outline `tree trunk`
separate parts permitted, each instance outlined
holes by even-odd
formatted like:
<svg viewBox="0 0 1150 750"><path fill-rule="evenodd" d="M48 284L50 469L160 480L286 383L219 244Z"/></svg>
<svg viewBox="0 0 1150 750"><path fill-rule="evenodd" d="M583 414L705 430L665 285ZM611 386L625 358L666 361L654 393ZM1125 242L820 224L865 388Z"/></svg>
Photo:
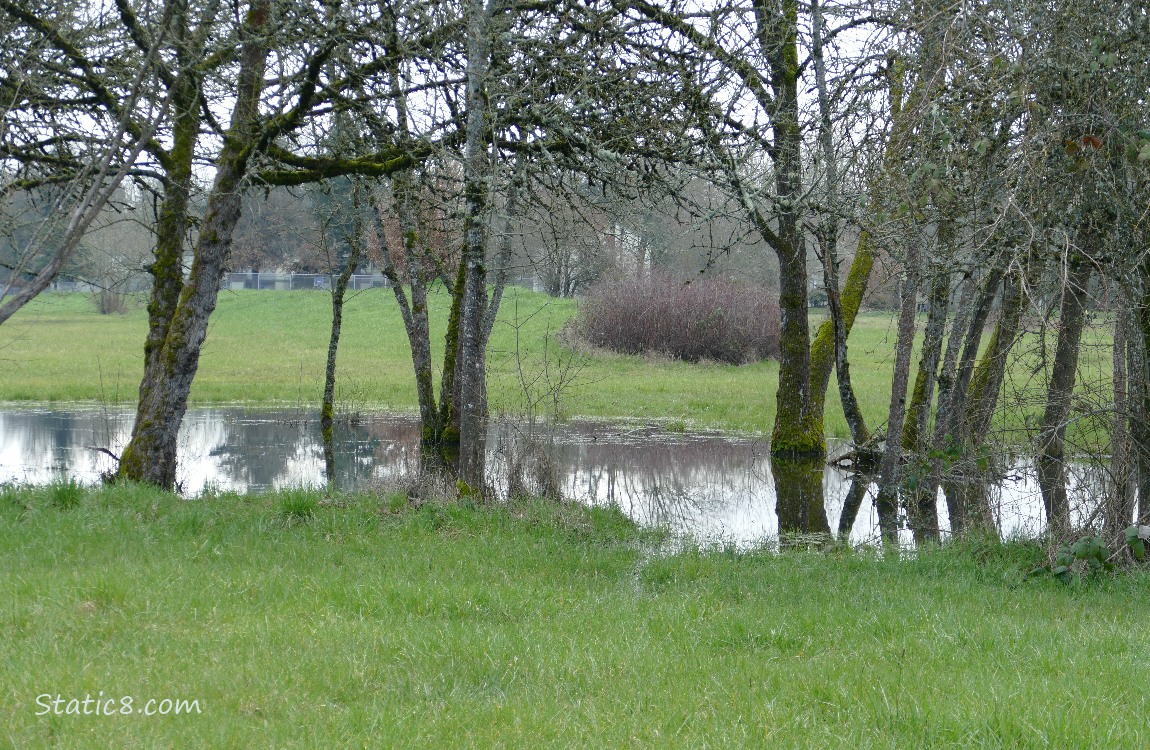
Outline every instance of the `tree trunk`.
<svg viewBox="0 0 1150 750"><path fill-rule="evenodd" d="M888 415L888 431L880 467L878 493L875 503L897 507L899 490L902 436L906 412L906 400L911 360L916 328L916 320L918 269L917 249L913 240L908 249L905 265L906 271L903 286L903 296L898 323L898 334L890 403Z"/></svg>
<svg viewBox="0 0 1150 750"><path fill-rule="evenodd" d="M1138 523L1150 523L1150 358L1147 354L1150 350L1150 294L1146 294L1131 313L1131 334L1127 337L1130 428L1130 442L1132 449L1131 465L1136 489ZM1150 269L1143 269L1144 278L1150 276Z"/></svg>
<svg viewBox="0 0 1150 750"><path fill-rule="evenodd" d="M824 414L826 394L831 374L837 370L840 353L839 339L842 341L841 351L845 361L846 343L867 288L875 257L873 242L870 233L864 230L860 235L857 248L841 292L837 293L839 313L837 319L842 323L837 325L834 310L831 318L821 324L810 346L811 389L812 409L819 415ZM840 375L840 400L842 396L842 379ZM860 423L865 429L865 423L860 419ZM828 285L828 302L830 296Z"/></svg>
<svg viewBox="0 0 1150 750"><path fill-rule="evenodd" d="M966 513L963 496L954 482L943 482L943 464L939 455L945 450L955 451L951 414L964 403L964 398L956 395L957 389L966 387L970 374L963 376L964 365L960 363L959 352L967 354L973 345L975 353L981 340L982 328L1001 279L1001 266L992 269L980 290L974 276L968 276L964 281L957 314L951 329L938 378L937 408L930 447L935 456L931 461L930 480L926 491L933 497L943 485L952 534L961 536L966 530ZM977 336L977 342L972 344L972 336Z"/></svg>
<svg viewBox="0 0 1150 750"><path fill-rule="evenodd" d="M946 432L946 408L951 399L959 353L962 347L964 334L967 330L973 313L974 297L977 287L973 278L968 276L962 281L956 316L951 327L941 365L937 374L937 406L934 429L931 436L930 446L932 450L938 451L944 447Z"/></svg>
<svg viewBox="0 0 1150 750"><path fill-rule="evenodd" d="M324 445L328 482L334 481L334 413L337 355L341 333L344 302L347 288L360 263L363 253L363 237L361 187L357 181L353 189L352 209L353 217L351 232L342 239L349 248L349 256L335 281L331 291L332 309L332 319L325 373L325 382L321 405L321 433Z"/></svg>
<svg viewBox="0 0 1150 750"><path fill-rule="evenodd" d="M944 443L955 445L961 442L962 435L961 428L970 382L974 372L986 322L1004 275L1008 259L1004 255L995 264L987 276L970 318L969 326L962 336L963 343L962 352L953 375L949 380L946 402L940 404L936 422L936 436L941 428Z"/></svg>
<svg viewBox="0 0 1150 750"><path fill-rule="evenodd" d="M247 34L241 51L237 101L217 164L217 171L201 228L190 275L181 292L161 344L156 345L154 367L145 373L131 439L123 452L117 474L118 479L146 482L168 489L175 487L177 438L210 316L215 307L230 248L232 234L241 212L241 186L249 159L258 142L257 115L268 51L265 29L269 24L270 0L253 0L245 24ZM180 273L179 264L162 270L165 275ZM174 286L168 279L165 292Z"/></svg>
<svg viewBox="0 0 1150 750"><path fill-rule="evenodd" d="M795 457L805 456L822 458L826 451L822 413L815 411L812 398L806 243L800 220L800 205L803 189L802 138L798 101L798 88L801 71L798 54L797 37L798 12L796 0L786 0L778 5L761 0L754 0L758 36L768 61L771 85L775 96L773 118L775 188L781 210L777 217L777 238L772 244L778 258L780 277L781 336L778 386L776 394L776 416L771 441L771 454Z"/></svg>
<svg viewBox="0 0 1150 750"><path fill-rule="evenodd" d="M847 345L848 327L845 321L839 289L838 266L838 222L834 212L838 209L838 164L833 142L831 109L827 85L822 41L824 32L821 8L818 0L811 0L812 26L812 59L815 65L820 117L819 140L825 170L826 202L825 216L819 228L819 242L822 252L824 279L833 334L835 367L841 404L857 451L865 451L870 435L851 383ZM812 380L812 408L822 415L825 395L816 396L816 386ZM812 350L810 357L813 378L814 355Z"/></svg>
<svg viewBox="0 0 1150 750"><path fill-rule="evenodd" d="M911 453L917 467L925 468L930 466L921 459L935 385L950 297L950 279L948 273L936 270L923 344L908 411L901 437L904 450ZM937 541L940 527L937 511L937 491L923 475L908 499L908 512L912 527L919 538Z"/></svg>
<svg viewBox="0 0 1150 750"><path fill-rule="evenodd" d="M482 495L485 488L485 452L487 405L486 382L486 341L483 331L487 307L486 249L488 234L488 184L492 169L489 145L490 121L487 104L487 82L492 45L490 12L480 0L469 0L467 7L468 62L467 75L467 114L464 162L464 192L466 203L465 240L461 262L463 266L463 287L460 307L456 388L459 395L456 405L459 416L459 479L471 492Z"/></svg>
<svg viewBox="0 0 1150 750"><path fill-rule="evenodd" d="M437 447L441 430L438 419L433 377L428 298L427 293L428 276L425 270L427 261L418 223L416 192L410 173L397 175L393 183L411 298L409 309L404 299L400 305L405 311L404 321L411 347L421 425L421 442L427 451ZM398 300L404 293L401 286L393 285Z"/></svg>
<svg viewBox="0 0 1150 750"><path fill-rule="evenodd" d="M1020 273L1011 276L1004 282L999 318L983 356L978 362L970 381L966 403L966 412L963 418L963 439L969 450L976 450L984 446L1005 378L1007 358L1021 330L1023 313L1026 307L1026 300L1023 287L1023 277Z"/></svg>
<svg viewBox="0 0 1150 750"><path fill-rule="evenodd" d="M460 426L458 409L459 395L457 387L459 366L459 337L464 285L466 276L466 267L461 260L457 270L457 274L453 288L453 298L445 338L445 350L440 392L441 396L439 419L441 434L440 444L445 458L456 464L458 460Z"/></svg>
<svg viewBox="0 0 1150 750"><path fill-rule="evenodd" d="M950 279L948 274L939 270L936 274L931 290L928 317L906 421L901 437L904 449L908 451L922 451L934 396L934 389L938 374L938 367L942 352L942 345L950 299Z"/></svg>
<svg viewBox="0 0 1150 750"><path fill-rule="evenodd" d="M1039 437L1039 452L1037 458L1038 477L1047 516L1048 533L1052 539L1062 540L1070 530L1070 513L1067 495L1064 457L1066 428L1072 404L1081 335L1086 321L1087 288L1093 268L1089 261L1076 254L1070 259L1060 307L1058 339L1047 392L1046 405Z"/></svg>
<svg viewBox="0 0 1150 750"><path fill-rule="evenodd" d="M1113 354L1114 419L1112 433L1111 470L1112 481L1105 511L1105 537L1110 544L1119 548L1125 545L1124 530L1134 521L1135 505L1135 465L1131 442L1131 431L1129 427L1131 392L1127 369L1130 346L1128 340L1131 316L1127 307L1123 304L1124 298L1118 285L1112 283L1111 291L1116 303L1111 306L1115 311Z"/></svg>
<svg viewBox="0 0 1150 750"><path fill-rule="evenodd" d="M960 466L966 467L967 479L952 484L952 491L947 493L947 498L954 498L952 524L957 517L961 527L993 533L995 525L988 490L989 478L982 478L977 467L1001 390L1009 351L1017 337L1025 304L1021 276L1011 275L1004 280L999 319L982 356L973 370L963 399L964 409L961 416L955 416L955 445L960 452L961 459Z"/></svg>

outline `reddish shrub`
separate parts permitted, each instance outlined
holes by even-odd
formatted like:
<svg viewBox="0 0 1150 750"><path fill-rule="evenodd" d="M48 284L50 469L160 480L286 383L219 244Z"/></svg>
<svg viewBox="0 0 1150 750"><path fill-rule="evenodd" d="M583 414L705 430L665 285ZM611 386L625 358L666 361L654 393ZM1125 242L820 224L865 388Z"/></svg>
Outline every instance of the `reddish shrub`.
<svg viewBox="0 0 1150 750"><path fill-rule="evenodd" d="M775 295L757 287L713 278L700 278L687 283L653 273L648 280L623 279L603 281L591 288L581 301L578 328L580 335L591 344L627 354L661 353L690 362L706 359L738 364L774 357L779 353L779 304Z"/></svg>

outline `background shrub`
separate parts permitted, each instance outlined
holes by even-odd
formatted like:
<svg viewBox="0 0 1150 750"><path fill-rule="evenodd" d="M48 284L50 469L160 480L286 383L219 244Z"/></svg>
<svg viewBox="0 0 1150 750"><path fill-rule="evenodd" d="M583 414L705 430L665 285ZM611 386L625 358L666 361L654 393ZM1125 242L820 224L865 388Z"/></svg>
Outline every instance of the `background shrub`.
<svg viewBox="0 0 1150 750"><path fill-rule="evenodd" d="M706 359L738 364L774 357L779 353L779 309L777 296L759 287L713 278L698 278L688 283L654 272L648 279L605 280L592 287L581 301L577 326L581 336L593 345L628 354L661 353L690 362Z"/></svg>
<svg viewBox="0 0 1150 750"><path fill-rule="evenodd" d="M129 309L130 296L126 293L107 289L101 289L94 293L93 298L100 313L104 315L117 314L126 314Z"/></svg>

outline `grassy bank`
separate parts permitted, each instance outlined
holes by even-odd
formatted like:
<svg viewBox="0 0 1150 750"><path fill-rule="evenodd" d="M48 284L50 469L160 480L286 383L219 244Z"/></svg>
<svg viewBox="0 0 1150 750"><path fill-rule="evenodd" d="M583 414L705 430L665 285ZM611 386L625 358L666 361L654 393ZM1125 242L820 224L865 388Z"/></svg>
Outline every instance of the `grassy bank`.
<svg viewBox="0 0 1150 750"><path fill-rule="evenodd" d="M491 405L495 411L522 413L531 399L545 412L550 408L550 384L563 381L566 364L578 365L565 373L573 378L559 389L563 414L601 417L666 418L693 426L769 432L774 420L777 365L774 361L738 366L619 355L601 351L574 354L555 339L576 311L576 304L515 288L507 293L489 350ZM43 295L0 329L0 401L134 401L140 377L147 314L139 305L126 315L99 316L90 298L81 294ZM193 402L319 403L330 325L330 297L320 292L223 292L211 326L192 393ZM340 355L341 398L352 404L414 411L416 404L410 352L393 295L382 289L359 293L347 302ZM865 313L859 316L850 338L853 380L862 408L875 427L883 421L888 407L895 333L891 314ZM1003 421L1018 425L1041 414L1042 379L1029 366L1014 367L1000 411ZM1109 375L1109 347L1091 332L1083 356L1082 376L1101 386ZM433 343L439 360L449 297L441 291L432 295ZM833 383L827 397L826 425L829 436L849 436ZM1034 342L1024 342L1017 349L1036 363L1044 356ZM531 382L529 400L521 383ZM1084 427L1076 422L1071 435Z"/></svg>
<svg viewBox="0 0 1150 750"><path fill-rule="evenodd" d="M319 496L295 494L185 501L137 487L81 491L41 488L0 495L0 747L178 747L661 748L1150 747L1145 660L1150 650L1144 574L1070 586L1020 576L1036 553L1025 547L950 548L905 561L883 561L861 553L752 555L686 553L668 558L650 557L641 534L613 512L528 504L490 510L451 506L397 507L388 499L351 498L344 507L317 504ZM198 700L198 715L35 715L54 700L100 695L144 709L150 699Z"/></svg>

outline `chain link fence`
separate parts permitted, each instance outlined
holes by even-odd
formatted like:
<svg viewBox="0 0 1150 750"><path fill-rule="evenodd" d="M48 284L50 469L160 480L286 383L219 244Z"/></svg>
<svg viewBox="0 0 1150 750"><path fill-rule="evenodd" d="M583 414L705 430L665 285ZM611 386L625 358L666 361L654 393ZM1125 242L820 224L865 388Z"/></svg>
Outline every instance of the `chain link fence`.
<svg viewBox="0 0 1150 750"><path fill-rule="evenodd" d="M337 276L327 274L268 272L227 273L222 287L227 290L257 289L262 290L330 290ZM348 290L360 290L387 286L387 280L381 272L369 274L355 274L350 278Z"/></svg>

